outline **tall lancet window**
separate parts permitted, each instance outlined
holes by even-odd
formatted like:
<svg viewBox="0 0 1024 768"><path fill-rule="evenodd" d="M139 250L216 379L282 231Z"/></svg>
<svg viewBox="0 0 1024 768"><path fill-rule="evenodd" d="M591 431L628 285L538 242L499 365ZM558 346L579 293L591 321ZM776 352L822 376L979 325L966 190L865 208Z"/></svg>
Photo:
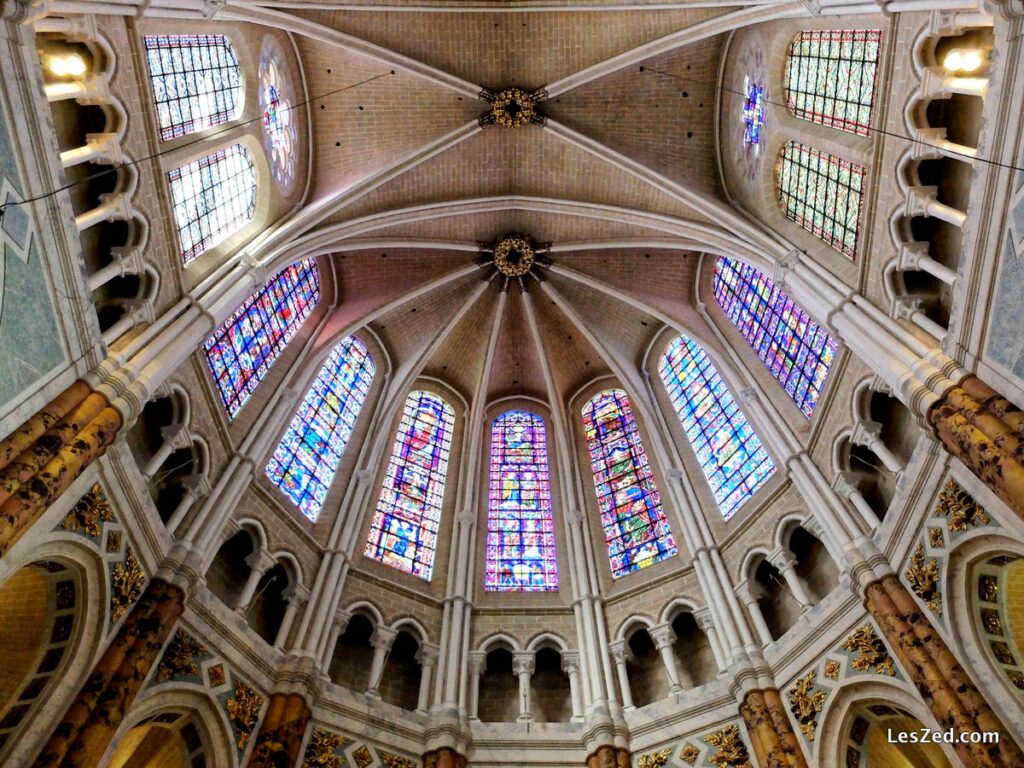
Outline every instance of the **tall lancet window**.
<svg viewBox="0 0 1024 768"><path fill-rule="evenodd" d="M207 250L231 235L252 219L255 210L257 182L254 164L249 150L239 143L216 151L167 173L182 262L186 265Z"/></svg>
<svg viewBox="0 0 1024 768"><path fill-rule="evenodd" d="M169 140L234 120L240 115L243 97L243 79L239 62L230 41L224 35L148 35L143 37L161 140Z"/></svg>
<svg viewBox="0 0 1024 768"><path fill-rule="evenodd" d="M372 359L362 342L353 337L347 337L333 349L310 388L266 468L266 476L287 494L308 519L315 521L322 507L372 381L375 369Z"/></svg>
<svg viewBox="0 0 1024 768"><path fill-rule="evenodd" d="M429 392L417 391L411 393L406 400L364 553L369 557L427 581L431 580L448 466L455 412L443 399Z"/></svg>
<svg viewBox="0 0 1024 768"><path fill-rule="evenodd" d="M583 422L612 573L617 578L656 563L677 553L676 546L626 393L618 388L598 393L582 409Z"/></svg>
<svg viewBox="0 0 1024 768"><path fill-rule="evenodd" d="M811 417L838 348L834 339L766 275L742 262L722 257L717 260L713 286L716 299L726 314L806 417Z"/></svg>
<svg viewBox="0 0 1024 768"><path fill-rule="evenodd" d="M251 295L206 341L204 349L214 382L228 416L233 419L316 305L319 298L319 275L315 262L309 260L287 267L276 275L259 291Z"/></svg>
<svg viewBox="0 0 1024 768"><path fill-rule="evenodd" d="M865 136L870 132L874 91L881 38L880 30L812 30L799 33L790 46L785 69L785 87L787 103L793 114L800 118L849 132Z"/></svg>
<svg viewBox="0 0 1024 768"><path fill-rule="evenodd" d="M492 424L485 587L489 591L554 591L558 589L556 548L551 506L548 462L544 422L538 415L514 409L499 416Z"/></svg>
<svg viewBox="0 0 1024 768"><path fill-rule="evenodd" d="M791 140L781 151L777 168L777 190L780 202L787 217L844 255L853 258L856 251L865 173L865 168L833 155Z"/></svg>
<svg viewBox="0 0 1024 768"><path fill-rule="evenodd" d="M775 471L774 465L753 429L740 409L703 348L684 335L673 340L660 362L659 372L682 425L723 514L727 520Z"/></svg>

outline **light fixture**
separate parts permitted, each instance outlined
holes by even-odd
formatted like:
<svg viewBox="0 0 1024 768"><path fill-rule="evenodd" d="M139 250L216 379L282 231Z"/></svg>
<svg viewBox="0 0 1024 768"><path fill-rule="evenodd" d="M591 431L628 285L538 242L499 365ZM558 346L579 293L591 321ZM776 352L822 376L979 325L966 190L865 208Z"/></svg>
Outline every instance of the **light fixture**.
<svg viewBox="0 0 1024 768"><path fill-rule="evenodd" d="M46 66L52 74L58 77L77 77L83 75L86 71L87 67L85 62L81 56L77 54L69 54L67 55L51 55L47 57Z"/></svg>
<svg viewBox="0 0 1024 768"><path fill-rule="evenodd" d="M943 67L950 73L960 72L971 73L980 68L983 62L983 57L981 51L974 49L953 49L948 52L943 62Z"/></svg>

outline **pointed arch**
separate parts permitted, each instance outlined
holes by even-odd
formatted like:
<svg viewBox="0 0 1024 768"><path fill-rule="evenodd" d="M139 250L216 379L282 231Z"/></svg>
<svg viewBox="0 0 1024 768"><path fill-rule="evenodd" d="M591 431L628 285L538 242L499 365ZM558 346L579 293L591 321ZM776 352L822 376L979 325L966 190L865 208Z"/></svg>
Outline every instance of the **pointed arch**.
<svg viewBox="0 0 1024 768"><path fill-rule="evenodd" d="M241 114L244 92L244 82L240 64L229 39L223 35L145 35L143 40L161 141L170 140L234 120Z"/></svg>
<svg viewBox="0 0 1024 768"><path fill-rule="evenodd" d="M234 418L319 301L319 270L311 258L280 270L260 291L251 295L206 341L204 349L214 382L229 418Z"/></svg>
<svg viewBox="0 0 1024 768"><path fill-rule="evenodd" d="M255 211L257 186L256 172L252 155L246 147L239 143L218 150L171 170L167 173L180 253L183 265L187 265L207 250L228 237L252 219Z"/></svg>
<svg viewBox="0 0 1024 768"><path fill-rule="evenodd" d="M265 469L266 476L285 493L311 521L316 521L375 374L374 363L364 344L351 335L335 346L323 365Z"/></svg>
<svg viewBox="0 0 1024 768"><path fill-rule="evenodd" d="M620 389L610 389L599 393L586 403L582 410L583 422L612 573L617 578L677 554L673 535L663 509L659 494L626 392Z"/></svg>
<svg viewBox="0 0 1024 768"><path fill-rule="evenodd" d="M837 344L828 332L813 319L768 277L748 264L721 256L716 263L713 287L716 300L730 320L804 415L810 418L821 393L831 365L836 355Z"/></svg>
<svg viewBox="0 0 1024 768"><path fill-rule="evenodd" d="M681 335L671 342L660 362L659 374L724 517L728 520L775 472L775 467L767 452L703 348L691 339Z"/></svg>
<svg viewBox="0 0 1024 768"><path fill-rule="evenodd" d="M492 423L485 585L487 591L558 591L557 557L551 502L546 433L543 420L538 415L522 410L510 410L498 416Z"/></svg>
<svg viewBox="0 0 1024 768"><path fill-rule="evenodd" d="M414 391L407 397L364 552L365 556L427 581L431 579L448 467L454 421L454 409L436 394L424 391Z"/></svg>

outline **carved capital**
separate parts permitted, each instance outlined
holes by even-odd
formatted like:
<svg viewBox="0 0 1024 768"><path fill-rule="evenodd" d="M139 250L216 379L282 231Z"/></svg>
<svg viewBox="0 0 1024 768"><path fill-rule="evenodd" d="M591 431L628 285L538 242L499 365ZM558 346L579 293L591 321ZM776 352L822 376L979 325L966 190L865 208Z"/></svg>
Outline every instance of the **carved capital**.
<svg viewBox="0 0 1024 768"><path fill-rule="evenodd" d="M706 633L715 626L714 623L713 617L708 607L703 607L693 611L692 614L699 627Z"/></svg>
<svg viewBox="0 0 1024 768"><path fill-rule="evenodd" d="M662 624L650 628L649 633L657 649L670 648L676 638L673 630L671 626L667 624Z"/></svg>
<svg viewBox="0 0 1024 768"><path fill-rule="evenodd" d="M428 643L422 643L417 653L415 659L424 668L431 668L436 665L439 655L439 646Z"/></svg>
<svg viewBox="0 0 1024 768"><path fill-rule="evenodd" d="M578 652L567 651L562 654L562 670L565 672L570 674L579 672L580 668L580 658Z"/></svg>
<svg viewBox="0 0 1024 768"><path fill-rule="evenodd" d="M767 560L781 572L795 568L797 561L792 552L781 548L773 550L767 557Z"/></svg>
<svg viewBox="0 0 1024 768"><path fill-rule="evenodd" d="M486 653L481 651L474 651L470 653L469 664L470 673L475 676L479 676L486 671Z"/></svg>
<svg viewBox="0 0 1024 768"><path fill-rule="evenodd" d="M614 661L618 664L625 664L633 658L632 652L625 640L618 640L609 644L609 650Z"/></svg>
<svg viewBox="0 0 1024 768"><path fill-rule="evenodd" d="M535 670L535 654L532 652L517 652L513 658L513 670L516 675L524 675L522 674L532 675Z"/></svg>
<svg viewBox="0 0 1024 768"><path fill-rule="evenodd" d="M371 646L376 650L389 651L394 641L398 634L396 630L387 627L377 626L371 639Z"/></svg>

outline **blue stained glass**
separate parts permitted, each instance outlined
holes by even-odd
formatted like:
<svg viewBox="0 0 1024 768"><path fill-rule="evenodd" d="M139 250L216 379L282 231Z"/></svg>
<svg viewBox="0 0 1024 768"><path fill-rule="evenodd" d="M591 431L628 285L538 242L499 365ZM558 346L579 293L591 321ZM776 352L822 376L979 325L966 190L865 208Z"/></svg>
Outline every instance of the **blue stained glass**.
<svg viewBox="0 0 1024 768"><path fill-rule="evenodd" d="M540 417L528 412L516 410L504 413L493 422L491 434L491 456L486 561L485 589L489 591L556 591L558 587L556 547L551 507L548 462L544 423Z"/></svg>
<svg viewBox="0 0 1024 768"><path fill-rule="evenodd" d="M658 562L677 553L672 533L664 512L643 444L625 392L617 388L599 393L583 407L582 417L613 578L617 578Z"/></svg>
<svg viewBox="0 0 1024 768"><path fill-rule="evenodd" d="M372 359L361 341L349 336L334 347L315 379L266 468L266 474L300 509L307 518L316 521L374 376L375 369Z"/></svg>
<svg viewBox="0 0 1024 768"><path fill-rule="evenodd" d="M811 318L765 275L747 264L723 257L717 260L714 282L716 301L807 418L811 416L836 353L837 343L818 323Z"/></svg>
<svg viewBox="0 0 1024 768"><path fill-rule="evenodd" d="M694 450L723 515L727 520L774 473L775 467L756 434L739 408L703 348L685 336L680 336L672 342L661 361L659 372L688 439Z"/></svg>
<svg viewBox="0 0 1024 768"><path fill-rule="evenodd" d="M366 556L427 581L431 579L446 480L455 412L442 398L428 392L418 391L410 394L406 401L364 552Z"/></svg>
<svg viewBox="0 0 1024 768"><path fill-rule="evenodd" d="M742 115L744 126L744 135L743 139L745 145L759 145L761 139L765 118L766 109L764 95L764 88L763 84L751 82L745 77L745 82L747 95L743 105Z"/></svg>
<svg viewBox="0 0 1024 768"><path fill-rule="evenodd" d="M234 418L272 365L316 305L319 298L319 274L314 261L302 261L286 268L273 277L264 288L250 296L205 342L204 349L213 378L228 416Z"/></svg>

